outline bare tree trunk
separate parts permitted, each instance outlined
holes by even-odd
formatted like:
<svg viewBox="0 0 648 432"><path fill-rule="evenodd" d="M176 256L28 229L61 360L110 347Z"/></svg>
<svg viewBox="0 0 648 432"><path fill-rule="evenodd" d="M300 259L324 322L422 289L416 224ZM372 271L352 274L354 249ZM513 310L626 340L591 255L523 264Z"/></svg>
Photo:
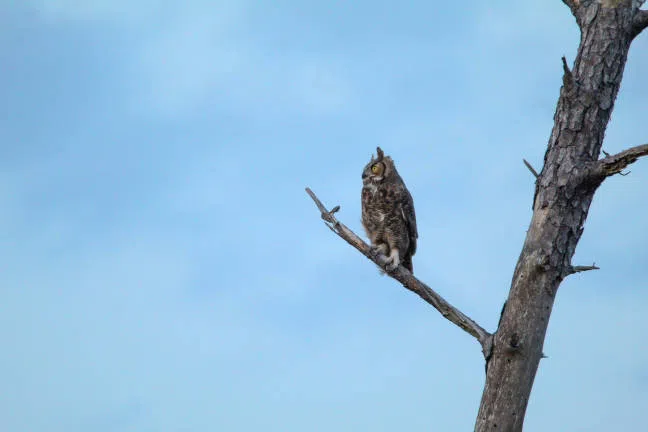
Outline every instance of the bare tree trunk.
<svg viewBox="0 0 648 432"><path fill-rule="evenodd" d="M543 168L537 179L532 218L522 250L514 272L510 292L494 337L491 357L487 361L487 376L475 429L479 432L490 431L521 432L530 393L540 360L546 331L558 287L565 276L588 267L572 267L571 260L581 235L594 193L606 176L620 171L628 163L615 166L610 157L598 161L605 132L620 85L631 42L645 18L637 2L618 0L573 0L568 3L581 29L581 40L572 73L563 58L564 76ZM645 148L637 148L636 153L642 154Z"/></svg>
<svg viewBox="0 0 648 432"><path fill-rule="evenodd" d="M639 10L645 0L562 0L571 10L581 30L581 41L572 72L563 57L563 82L554 118L554 126L550 137L542 171L538 174L528 162L524 162L536 178L532 220L513 277L508 299L502 311L497 331L492 335L469 317L443 299L440 295L401 266L386 272L439 311L444 317L472 336L480 343L486 362L486 382L474 431L518 432L522 430L527 405L542 352L546 330L558 288L564 278L576 272L597 269L597 266L573 266L571 261L582 232L594 194L605 178L618 173L640 157L648 155L648 144L633 147L614 155L599 159L605 132L620 85L631 42L648 24L648 11ZM328 211L308 187L307 191L315 202L327 226L334 232L379 266L385 267L388 258L380 254L374 255L370 247L359 237L334 217L340 206Z"/></svg>

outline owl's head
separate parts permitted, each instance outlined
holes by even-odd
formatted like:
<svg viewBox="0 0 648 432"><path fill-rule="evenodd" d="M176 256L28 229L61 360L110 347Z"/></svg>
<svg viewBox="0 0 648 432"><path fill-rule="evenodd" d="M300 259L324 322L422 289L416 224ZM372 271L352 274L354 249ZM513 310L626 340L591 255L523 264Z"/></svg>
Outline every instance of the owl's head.
<svg viewBox="0 0 648 432"><path fill-rule="evenodd" d="M383 182L382 181L391 177L396 172L393 161L389 156L385 156L381 148L377 146L377 155L375 158L373 155L369 163L364 168L362 174L363 184Z"/></svg>

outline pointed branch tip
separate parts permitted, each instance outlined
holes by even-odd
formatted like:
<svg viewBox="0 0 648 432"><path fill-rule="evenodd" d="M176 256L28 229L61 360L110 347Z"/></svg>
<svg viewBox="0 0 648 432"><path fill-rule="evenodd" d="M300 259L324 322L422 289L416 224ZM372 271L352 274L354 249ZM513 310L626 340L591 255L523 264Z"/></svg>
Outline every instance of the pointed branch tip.
<svg viewBox="0 0 648 432"><path fill-rule="evenodd" d="M312 198L319 210L321 215L321 218L328 223L333 225L335 228L339 223L333 215L340 210L340 206L336 205L332 210L328 211L326 208L310 188L306 187L305 189L309 196ZM329 228L333 229L330 225Z"/></svg>
<svg viewBox="0 0 648 432"><path fill-rule="evenodd" d="M573 274L581 272L601 269L593 263L591 266L572 266L569 270L568 274Z"/></svg>
<svg viewBox="0 0 648 432"><path fill-rule="evenodd" d="M565 74L571 75L571 71L566 60L566 57L564 56L561 57L563 68L563 70Z"/></svg>
<svg viewBox="0 0 648 432"><path fill-rule="evenodd" d="M562 56L561 61L562 59L563 73L563 85L567 91L571 90L573 86L574 82L574 78L572 72L569 67L565 56Z"/></svg>
<svg viewBox="0 0 648 432"><path fill-rule="evenodd" d="M308 194L313 200L320 211L322 213L328 213L327 209L324 206L314 193L312 191L309 187L304 188Z"/></svg>
<svg viewBox="0 0 648 432"><path fill-rule="evenodd" d="M523 162L530 171L534 176L536 178L540 177L539 176L538 172L534 169L532 165L525 159L523 159Z"/></svg>

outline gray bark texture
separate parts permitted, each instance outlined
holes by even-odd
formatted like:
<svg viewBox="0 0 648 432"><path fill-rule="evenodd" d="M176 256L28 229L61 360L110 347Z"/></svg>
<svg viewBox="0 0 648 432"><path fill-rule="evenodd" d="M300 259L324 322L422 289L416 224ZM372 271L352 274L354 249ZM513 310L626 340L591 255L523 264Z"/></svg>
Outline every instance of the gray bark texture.
<svg viewBox="0 0 648 432"><path fill-rule="evenodd" d="M539 174L528 162L524 162L536 179L532 219L512 279L511 288L495 333L490 333L401 266L385 272L435 308L448 320L472 336L480 343L486 363L486 381L475 426L477 432L518 432L522 430L526 410L542 351L546 332L557 290L563 279L573 273L597 269L596 265L576 266L571 264L595 191L607 177L621 172L640 157L648 155L648 144L636 146L616 154L600 158L604 135L620 85L631 42L648 24L648 12L639 9L644 0L563 0L575 17L581 31L581 40L572 71L563 57L563 82L554 118L554 125L549 141L542 170ZM334 217L339 205L329 211L310 189L305 189L315 202L326 225L335 233L379 266L385 267L388 258L380 254L374 255L369 245Z"/></svg>
<svg viewBox="0 0 648 432"><path fill-rule="evenodd" d="M564 76L543 168L537 178L532 217L525 241L514 272L508 299L503 310L498 328L494 335L492 352L487 361L487 376L475 428L479 432L491 431L514 432L521 431L533 383L540 360L547 327L558 287L565 277L585 267L572 267L571 260L583 231L583 227L595 192L606 176L617 173L648 151L648 146L639 146L616 155L599 160L604 135L619 88L632 39L645 27L645 14L638 9L640 2L626 0L564 1L571 9L581 30L581 40L572 72L563 58Z"/></svg>

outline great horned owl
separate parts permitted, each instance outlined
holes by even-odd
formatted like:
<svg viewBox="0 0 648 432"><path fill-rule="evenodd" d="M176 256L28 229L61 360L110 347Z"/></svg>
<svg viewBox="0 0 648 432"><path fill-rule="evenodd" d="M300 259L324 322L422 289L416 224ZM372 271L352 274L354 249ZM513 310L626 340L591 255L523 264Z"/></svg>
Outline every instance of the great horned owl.
<svg viewBox="0 0 648 432"><path fill-rule="evenodd" d="M362 174L363 185L362 192L362 223L371 243L372 249L387 256L390 261L386 268L392 272L400 263L411 272L413 271L412 258L416 251L418 234L413 200L405 184L396 169L393 161L389 156L385 156L382 150L378 146L377 151L377 157L372 156L371 160L364 168Z"/></svg>

